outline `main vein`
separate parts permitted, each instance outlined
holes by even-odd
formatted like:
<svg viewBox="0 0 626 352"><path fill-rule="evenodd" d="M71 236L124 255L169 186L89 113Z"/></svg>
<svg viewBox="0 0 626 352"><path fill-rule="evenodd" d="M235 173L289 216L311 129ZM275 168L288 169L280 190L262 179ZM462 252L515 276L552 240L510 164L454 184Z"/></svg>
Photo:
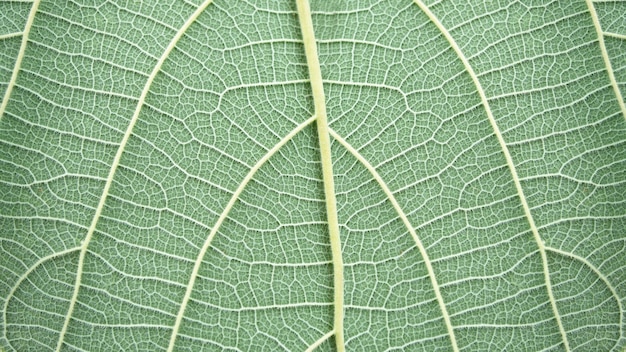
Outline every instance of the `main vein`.
<svg viewBox="0 0 626 352"><path fill-rule="evenodd" d="M333 324L336 347L339 352L345 351L345 346L343 328L344 311L343 298L343 267L336 201L331 154L329 129L326 112L325 98L315 36L312 23L310 8L308 0L297 0L298 15L302 34L313 95L319 142L325 195L329 233L333 264L334 288L334 320Z"/></svg>

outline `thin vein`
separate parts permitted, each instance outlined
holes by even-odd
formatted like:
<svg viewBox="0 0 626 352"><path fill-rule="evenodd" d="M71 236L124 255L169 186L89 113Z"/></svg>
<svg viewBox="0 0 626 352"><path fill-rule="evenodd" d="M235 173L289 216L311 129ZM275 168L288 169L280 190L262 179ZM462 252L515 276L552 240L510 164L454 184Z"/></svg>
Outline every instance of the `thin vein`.
<svg viewBox="0 0 626 352"><path fill-rule="evenodd" d="M16 83L18 74L21 68L22 63L28 43L29 36L39 4L40 4L40 0L35 0L32 6L27 19L24 30L22 33L22 39L20 47L14 66L11 77L9 81L3 97L2 103L0 105L0 121L4 115L7 106L14 87Z"/></svg>
<svg viewBox="0 0 626 352"><path fill-rule="evenodd" d="M252 312L269 311L289 309L300 308L323 307L327 307L332 306L332 302L319 302L297 303L278 304L253 306L244 306L237 308L226 307L208 303L203 301L192 298L189 300L203 306L208 307L222 311L242 313L240 312ZM203 324L202 321L198 323Z"/></svg>
<svg viewBox="0 0 626 352"><path fill-rule="evenodd" d="M132 73L147 78L148 77L148 73L141 71L119 64L114 61L107 60L103 58L87 55L82 53L78 53L61 50L52 46L49 46L45 43L34 40L30 40L31 44L35 46L39 46L60 55L64 55L68 58L74 58L85 59L90 60L96 63L100 63L116 69L120 71L124 71Z"/></svg>
<svg viewBox="0 0 626 352"><path fill-rule="evenodd" d="M208 348L207 344L209 344L213 346L217 346L217 350L222 351L228 351L243 352L243 351L236 347L228 346L222 344L216 341L197 337L197 336L188 335L181 333L180 336L186 339L192 341L199 342L201 343L203 348ZM212 329L215 326L211 326Z"/></svg>
<svg viewBox="0 0 626 352"><path fill-rule="evenodd" d="M117 97L134 101L138 100L138 98L122 93L112 91L108 91L94 88L84 87L72 85L66 83L30 70L22 68L21 72L27 73L34 76L39 79L43 79L51 83L64 87L68 87L75 90L79 90L82 92L88 92L92 93L106 96ZM42 85L40 81L35 84ZM35 94L38 96L40 94Z"/></svg>
<svg viewBox="0 0 626 352"><path fill-rule="evenodd" d="M63 104L58 103L52 99L40 94L26 86L20 86L20 90L21 89L37 97L37 99L44 103L52 105L53 107L68 110L76 114L80 114L92 121L97 123L116 133L123 134L124 131L121 130L112 125L107 123L94 114L87 111L81 110L67 105L67 103ZM110 144L114 143L107 140L102 139L98 142ZM22 121L26 123L28 121L24 120Z"/></svg>
<svg viewBox="0 0 626 352"><path fill-rule="evenodd" d="M114 142L96 138L92 137L88 135L82 135L78 133L48 126L49 125L41 125L30 120L24 118L18 115L14 115L8 111L7 115L13 116L15 120L19 121L25 125L33 129L38 128L44 131L49 132L53 132L56 136L70 137L66 139L71 139L75 138L83 141L87 141L92 142L95 144L101 144L109 146L117 146L118 144ZM81 112L81 114L88 114Z"/></svg>
<svg viewBox="0 0 626 352"><path fill-rule="evenodd" d="M86 284L84 284L83 287L86 291L93 291L101 294L104 296L108 297L112 300L118 301L126 304L130 306L135 306L139 304L131 300L131 299L123 297L117 294L113 294L110 292L104 289ZM167 311L145 304L141 304L141 309L144 310L154 312L166 316L173 316L173 314ZM101 309L84 303L78 302L77 304L81 305L85 309L91 311L95 314L103 314ZM167 299L167 301L172 302L171 300ZM89 314L86 315L89 316Z"/></svg>
<svg viewBox="0 0 626 352"><path fill-rule="evenodd" d="M393 307L379 306L373 306L370 301L366 303L368 305L359 305L347 304L345 309L352 309L365 311L378 312L405 312L408 310L414 309L421 306L428 305L433 302L437 300L437 298L432 298L432 299L416 302L412 304L404 306ZM440 317L434 317L429 320L421 320L418 325L425 325L428 323L434 322L443 319Z"/></svg>
<svg viewBox="0 0 626 352"><path fill-rule="evenodd" d="M85 30L93 32L94 34L112 38L115 41L121 42L130 46L136 49L143 54L152 59L157 60L158 58L149 52L144 50L139 44L130 40L125 36L121 36L117 34L112 34L106 31L93 28L88 26L89 23L86 24L81 22L77 22L63 16L48 12L40 11L40 13L55 19L69 24Z"/></svg>
<svg viewBox="0 0 626 352"><path fill-rule="evenodd" d="M305 351L306 352L311 352L321 345L324 342L334 335L334 331L331 330L331 331L327 333L321 337L307 348Z"/></svg>
<svg viewBox="0 0 626 352"><path fill-rule="evenodd" d="M120 274L118 275L123 276L127 279L147 282L152 281L158 282L162 285L177 286L184 287L184 284L156 276L143 275L139 275L131 274L115 267L113 264L100 255L93 252L89 252L93 255L102 261L103 264L110 268L110 272ZM93 289L98 289L94 287Z"/></svg>
<svg viewBox="0 0 626 352"><path fill-rule="evenodd" d="M382 352L398 351L402 351L413 350L411 347L415 345L419 346L415 350L424 348L422 346L427 346L431 344L425 344L425 342L437 341L446 337L446 334L441 334L437 335L432 335L427 337L414 340L402 345L388 348Z"/></svg>
<svg viewBox="0 0 626 352"><path fill-rule="evenodd" d="M603 32L604 35L608 37L611 37L619 39L626 40L626 36L625 34L621 34L612 32Z"/></svg>
<svg viewBox="0 0 626 352"><path fill-rule="evenodd" d="M511 155L490 107L488 98L473 68L455 40L439 20L421 0L414 0L415 4L424 12L444 36L461 61L471 77L483 104L489 121L497 138L508 165L510 171L523 209L538 248L541 255L544 278L547 292L552 310L555 317L565 350L570 351L569 343L565 329L561 319L553 292L550 277L545 246L541 236L540 236L525 195Z"/></svg>
<svg viewBox="0 0 626 352"><path fill-rule="evenodd" d="M458 326L459 329L482 329L482 328L491 330L494 329L502 329L527 328L531 328L540 329L541 325L550 323L551 317L546 319L539 320L531 323L520 323L516 324L510 323L482 323L462 325Z"/></svg>
<svg viewBox="0 0 626 352"><path fill-rule="evenodd" d="M538 291L542 290L545 285L543 284L538 284L536 285L519 290L512 294L493 300L482 303L476 306L472 306L469 308L455 312L455 313L451 315L459 317L472 313L480 315L480 314L484 314L485 309L489 307L495 307L502 304L508 304L505 302L515 300L515 298L526 294L527 295L534 296L538 294L533 291ZM525 311L526 314L533 315L534 313L532 311L543 309L544 303L538 303L533 307ZM463 298L456 299L453 303L463 300L466 297L461 297ZM536 272L531 272L528 274L533 274ZM511 301L510 304L514 304Z"/></svg>
<svg viewBox="0 0 626 352"><path fill-rule="evenodd" d="M559 23L576 17L585 14L585 12L578 12L556 19L557 20L542 23L541 26L537 26L526 30L520 31L510 35L504 36L495 41L491 42L479 51L468 57L469 60L472 60L480 55L484 54L488 50L496 46L501 43L513 41L515 37L526 35L531 35L535 32L540 31L544 29L549 26L553 26L559 24ZM507 66L534 59L536 57L528 57L521 60L508 65ZM455 26L448 30L451 32L460 26ZM546 54L547 57L552 56L559 53L549 53L551 54ZM579 46L575 46L572 48L568 49L568 51L578 48ZM580 45L583 46L587 44L587 43Z"/></svg>
<svg viewBox="0 0 626 352"><path fill-rule="evenodd" d="M62 329L60 333L56 348L57 352L61 351L66 333L76 304L81 283L85 259L89 243L92 238L106 202L117 168L119 164L126 145L131 135L149 91L154 80L167 58L189 27L213 0L207 0L198 7L176 34L171 41L156 64L147 80L127 129L118 149L110 169L103 191L87 234L83 242L82 242L74 288L73 292Z"/></svg>
<svg viewBox="0 0 626 352"><path fill-rule="evenodd" d="M24 32L11 32L13 33L9 33L0 35L0 40L3 40L15 37L18 37L24 34Z"/></svg>

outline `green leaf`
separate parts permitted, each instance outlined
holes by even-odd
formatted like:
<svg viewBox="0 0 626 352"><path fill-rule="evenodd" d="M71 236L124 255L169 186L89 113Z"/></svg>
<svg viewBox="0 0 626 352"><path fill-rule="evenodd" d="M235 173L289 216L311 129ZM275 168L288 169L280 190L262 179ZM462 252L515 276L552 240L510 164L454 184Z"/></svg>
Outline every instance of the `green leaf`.
<svg viewBox="0 0 626 352"><path fill-rule="evenodd" d="M306 1L163 0L157 1L76 1L4 0L0 2L0 291L1 349L9 351L305 351L623 351L626 344L626 24L626 1L466 0L311 1L309 13Z"/></svg>

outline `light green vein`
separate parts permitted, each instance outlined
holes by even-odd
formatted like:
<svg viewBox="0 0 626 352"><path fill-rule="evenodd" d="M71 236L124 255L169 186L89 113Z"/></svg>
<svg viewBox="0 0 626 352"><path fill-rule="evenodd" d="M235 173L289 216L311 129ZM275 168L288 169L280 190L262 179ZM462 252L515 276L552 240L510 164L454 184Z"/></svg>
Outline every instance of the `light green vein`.
<svg viewBox="0 0 626 352"><path fill-rule="evenodd" d="M377 182L391 203L400 218L412 237L423 259L439 306L451 341L452 349L455 352L459 351L453 327L442 295L441 294L440 286L436 278L433 267L425 248L418 236L413 226L410 222L406 214L402 209L389 187L376 170L357 150L332 129L330 131L331 136L342 145L367 169Z"/></svg>
<svg viewBox="0 0 626 352"><path fill-rule="evenodd" d="M118 166L126 145L132 134L133 129L139 117L142 108L155 78L172 51L186 31L204 10L213 0L205 0L187 20L179 30L168 45L154 67L143 89L132 117L114 158L101 196L93 218L84 241L82 242L73 293L70 303L58 341L55 351L60 352L62 348L65 335L69 326L80 288L87 249L103 210Z"/></svg>
<svg viewBox="0 0 626 352"><path fill-rule="evenodd" d="M333 327L337 352L345 351L344 328L344 279L343 266L336 200L331 152L331 146L326 111L326 104L322 78L310 8L308 0L297 0L298 16L300 23L308 69L317 121L317 127L321 161L329 236L332 255L333 267L334 302L334 316Z"/></svg>
<svg viewBox="0 0 626 352"><path fill-rule="evenodd" d="M316 120L314 115L299 125L283 138L271 149L253 166L234 192L215 224L212 228L196 259L187 287L186 291L177 315L170 339L167 351L170 352L174 351L175 342L178 335L186 307L191 298L191 294L201 266L203 258L210 247L212 241L219 229L243 191L257 171L282 147L307 126Z"/></svg>
<svg viewBox="0 0 626 352"><path fill-rule="evenodd" d="M82 247L74 247L62 251L51 254L41 258L31 266L28 269L23 275L21 275L15 284L11 289L5 301L2 313L3 313L3 336L5 341L9 341L7 337L7 312L9 303L11 299L23 281L27 279L30 274L37 268L44 263L52 259L56 258L75 252L79 251Z"/></svg>
<svg viewBox="0 0 626 352"><path fill-rule="evenodd" d="M466 70L471 77L479 95L486 112L487 116L504 155L513 180L522 206L531 231L539 250L542 262L543 272L546 288L550 303L563 343L564 347L567 352L571 351L566 332L561 319L553 292L550 276L545 245L539 233L521 184L520 178L517 172L510 152L493 114L484 90L473 68L459 46L450 33L439 20L421 0L414 0L414 3L421 9L444 36L458 57L462 62Z"/></svg>
<svg viewBox="0 0 626 352"><path fill-rule="evenodd" d="M15 37L23 36L24 32L12 32L14 33L9 33L0 35L0 40L4 40L9 39Z"/></svg>
<svg viewBox="0 0 626 352"><path fill-rule="evenodd" d="M618 39L626 40L626 36L625 34L621 34L612 32L603 32L604 35L610 37L612 37Z"/></svg>
<svg viewBox="0 0 626 352"><path fill-rule="evenodd" d="M571 259L576 260L582 263L593 271L604 283L611 293L615 300L618 306L619 312L619 337L624 336L623 325L624 327L623 321L624 311L622 303L617 291L605 275L601 273L599 269L585 258L578 255L555 248L546 246L546 250L550 251Z"/></svg>
<svg viewBox="0 0 626 352"><path fill-rule="evenodd" d="M600 46L601 51L604 62L614 93L616 97L624 118L626 119L626 104L623 97L618 85L607 50L602 29L599 20L597 13L593 4L591 0L586 0L587 6L589 10L598 38L598 42Z"/></svg>
<svg viewBox="0 0 626 352"><path fill-rule="evenodd" d="M41 0L35 0L32 6L23 32L22 33L22 40L18 54L12 73L10 80L8 83L2 102L0 106L0 121L4 115L9 100L13 89L16 83L18 74L21 68L21 66L25 53L28 42L30 31L32 27L37 10Z"/></svg>
<svg viewBox="0 0 626 352"><path fill-rule="evenodd" d="M323 343L327 340L334 335L334 331L330 331L321 337L306 349L305 352L311 352L313 351Z"/></svg>

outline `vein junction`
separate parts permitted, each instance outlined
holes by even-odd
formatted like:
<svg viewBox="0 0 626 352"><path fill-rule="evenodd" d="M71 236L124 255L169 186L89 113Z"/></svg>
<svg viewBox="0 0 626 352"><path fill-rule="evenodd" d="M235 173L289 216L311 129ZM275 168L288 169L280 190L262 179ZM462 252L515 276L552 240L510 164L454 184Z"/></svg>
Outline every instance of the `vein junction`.
<svg viewBox="0 0 626 352"><path fill-rule="evenodd" d="M334 334L337 351L341 352L345 351L345 346L343 328L344 313L343 290L344 281L343 276L343 263L338 222L336 199L333 175L330 138L326 112L325 97L316 43L308 0L297 0L298 13L313 95L321 159L328 225L333 264L334 290Z"/></svg>

